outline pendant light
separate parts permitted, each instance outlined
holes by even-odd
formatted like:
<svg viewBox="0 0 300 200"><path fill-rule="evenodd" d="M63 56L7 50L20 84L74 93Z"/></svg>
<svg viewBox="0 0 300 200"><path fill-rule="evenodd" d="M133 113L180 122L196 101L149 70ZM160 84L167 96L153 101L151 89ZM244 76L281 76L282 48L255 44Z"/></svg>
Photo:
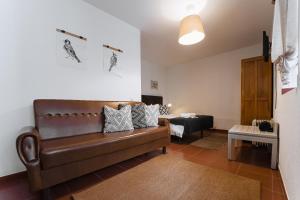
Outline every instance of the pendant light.
<svg viewBox="0 0 300 200"><path fill-rule="evenodd" d="M203 25L201 19L199 15L193 14L194 15L185 16L187 17L183 18L180 24L179 36L178 43L182 45L192 45L198 43L204 39L205 37L205 35Z"/></svg>

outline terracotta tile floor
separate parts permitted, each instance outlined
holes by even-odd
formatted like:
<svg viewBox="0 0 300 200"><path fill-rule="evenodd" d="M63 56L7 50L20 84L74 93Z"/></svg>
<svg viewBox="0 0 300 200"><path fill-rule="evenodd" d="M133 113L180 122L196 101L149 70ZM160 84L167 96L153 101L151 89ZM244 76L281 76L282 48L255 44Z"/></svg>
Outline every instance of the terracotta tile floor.
<svg viewBox="0 0 300 200"><path fill-rule="evenodd" d="M210 150L197 147L184 143L177 142L173 140L172 144L167 148L168 154L196 163L223 170L242 176L258 180L260 181L262 186L261 199L264 200L283 200L287 199L284 193L283 186L279 171L268 168L270 164L270 152L265 148L257 148L247 144L245 144L237 149L237 161L227 161L227 144L224 145L216 150ZM161 154L161 150L157 150L120 163L93 173L56 186L52 188L52 195L58 200L70 200L72 192L77 192L107 179L144 162L152 158ZM0 183L0 200L35 200L40 199L38 194L29 192L26 177L22 176L6 180L5 183Z"/></svg>

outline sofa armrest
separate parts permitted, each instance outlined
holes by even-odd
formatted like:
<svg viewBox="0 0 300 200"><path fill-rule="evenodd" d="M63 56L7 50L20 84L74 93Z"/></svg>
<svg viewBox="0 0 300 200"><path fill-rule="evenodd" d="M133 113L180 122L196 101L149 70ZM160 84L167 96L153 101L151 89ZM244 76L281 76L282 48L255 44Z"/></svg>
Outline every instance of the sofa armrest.
<svg viewBox="0 0 300 200"><path fill-rule="evenodd" d="M33 127L23 127L25 128L21 129L20 134L17 139L16 142L16 146L18 155L20 159L25 166L27 170L29 181L30 187L32 191L36 191L40 189L41 189L41 181L40 170L41 172L40 165L40 158L39 154L40 150L40 138L37 130Z"/></svg>
<svg viewBox="0 0 300 200"><path fill-rule="evenodd" d="M32 165L33 165L38 162L39 162L39 157L40 141L38 133L36 129L32 127L25 127L19 132L21 132L16 141L16 145L18 154L22 162L26 167Z"/></svg>
<svg viewBox="0 0 300 200"><path fill-rule="evenodd" d="M160 126L169 126L169 120L168 119L160 118L159 117L158 124Z"/></svg>
<svg viewBox="0 0 300 200"><path fill-rule="evenodd" d="M166 126L168 130L169 135L170 133L170 121L167 119L165 119L159 118L158 124L160 125L158 126Z"/></svg>

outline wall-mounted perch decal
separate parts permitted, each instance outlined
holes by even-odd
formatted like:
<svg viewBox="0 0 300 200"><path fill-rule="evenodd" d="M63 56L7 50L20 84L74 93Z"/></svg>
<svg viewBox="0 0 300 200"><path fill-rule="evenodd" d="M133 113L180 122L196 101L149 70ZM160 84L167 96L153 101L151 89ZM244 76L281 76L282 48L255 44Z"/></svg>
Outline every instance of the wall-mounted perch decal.
<svg viewBox="0 0 300 200"><path fill-rule="evenodd" d="M116 51L122 53L123 53L123 50L109 46L110 45L105 45L104 43L103 47L105 47L114 51Z"/></svg>
<svg viewBox="0 0 300 200"><path fill-rule="evenodd" d="M56 31L67 35L75 37L79 39L87 41L87 38L84 37L73 33L71 33L61 29L56 29Z"/></svg>

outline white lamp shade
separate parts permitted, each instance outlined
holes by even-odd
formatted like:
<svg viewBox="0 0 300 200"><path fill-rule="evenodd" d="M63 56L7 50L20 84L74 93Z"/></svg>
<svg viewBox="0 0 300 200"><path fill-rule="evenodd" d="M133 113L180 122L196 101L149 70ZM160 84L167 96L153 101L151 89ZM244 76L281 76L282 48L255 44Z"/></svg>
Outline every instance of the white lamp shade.
<svg viewBox="0 0 300 200"><path fill-rule="evenodd" d="M197 43L201 41L205 38L205 35L203 25L201 19L199 15L189 15L182 20L180 24L179 37L178 42L183 45L192 45Z"/></svg>

